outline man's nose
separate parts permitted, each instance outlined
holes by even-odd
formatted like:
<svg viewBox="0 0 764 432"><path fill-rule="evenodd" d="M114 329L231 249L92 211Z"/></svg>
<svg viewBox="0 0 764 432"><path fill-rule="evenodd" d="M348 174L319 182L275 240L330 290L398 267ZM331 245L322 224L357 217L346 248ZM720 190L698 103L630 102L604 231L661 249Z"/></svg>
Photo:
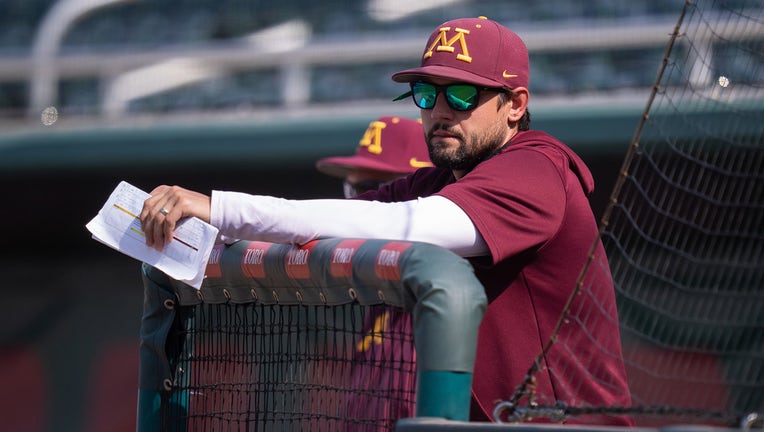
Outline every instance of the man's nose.
<svg viewBox="0 0 764 432"><path fill-rule="evenodd" d="M446 95L442 93L437 93L435 103L431 111L431 117L439 119L449 119L453 117L453 110L448 104L446 100Z"/></svg>

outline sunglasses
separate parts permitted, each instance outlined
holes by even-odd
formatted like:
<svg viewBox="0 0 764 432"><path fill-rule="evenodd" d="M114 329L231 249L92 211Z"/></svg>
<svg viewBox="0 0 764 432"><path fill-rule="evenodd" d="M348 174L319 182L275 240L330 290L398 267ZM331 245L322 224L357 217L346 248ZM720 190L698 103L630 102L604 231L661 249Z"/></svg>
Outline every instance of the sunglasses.
<svg viewBox="0 0 764 432"><path fill-rule="evenodd" d="M483 87L467 84L454 84L443 86L436 85L424 82L412 82L410 91L394 99L394 101L401 100L409 96L413 97L415 105L422 109L432 109L436 102L438 95L442 93L445 94L447 104L451 108L457 111L468 111L473 109L478 105L480 92L483 91L506 92L506 90L501 88Z"/></svg>

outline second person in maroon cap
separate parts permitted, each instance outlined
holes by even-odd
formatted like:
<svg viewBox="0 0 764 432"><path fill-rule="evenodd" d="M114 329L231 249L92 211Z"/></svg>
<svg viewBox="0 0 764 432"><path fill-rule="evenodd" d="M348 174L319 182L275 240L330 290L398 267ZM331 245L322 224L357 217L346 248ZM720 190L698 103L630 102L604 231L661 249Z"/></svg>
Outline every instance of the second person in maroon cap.
<svg viewBox="0 0 764 432"><path fill-rule="evenodd" d="M424 167L432 167L420 122L416 120L397 116L383 116L371 122L359 141L355 154L348 156L337 156L324 158L317 161L316 168L322 173L343 179L343 191L346 198L351 198L402 177Z"/></svg>
<svg viewBox="0 0 764 432"><path fill-rule="evenodd" d="M327 157L317 161L316 168L325 174L343 179L343 193L346 198L353 198L410 174L421 168L432 167L422 129L421 121L397 116L382 116L369 124L359 142L354 155ZM404 399L389 401L374 397L374 388L381 383L392 382L398 383L400 392L413 393L415 389L415 372L402 368L377 367L392 359L408 365L413 364L416 358L415 351L407 345L394 342L394 335L411 332L411 316L392 309L371 309L364 317L362 331L363 338L357 342L353 354L359 364L351 370L352 387L359 391L349 397L346 403L361 413L371 405L400 417L414 417L416 404Z"/></svg>

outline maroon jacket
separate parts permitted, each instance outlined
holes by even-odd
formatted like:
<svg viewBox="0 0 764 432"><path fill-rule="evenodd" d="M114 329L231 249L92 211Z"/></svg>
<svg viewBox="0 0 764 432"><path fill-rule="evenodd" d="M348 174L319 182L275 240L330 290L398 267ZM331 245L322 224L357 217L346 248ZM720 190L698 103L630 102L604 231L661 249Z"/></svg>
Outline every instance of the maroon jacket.
<svg viewBox="0 0 764 432"><path fill-rule="evenodd" d="M496 403L510 398L549 339L585 262L598 230L587 196L593 191L594 183L590 172L582 160L568 147L543 131L525 131L519 133L495 155L484 161L456 182L449 169L423 168L402 180L363 195L362 199L396 202L439 194L461 207L474 223L490 249L490 256L470 260L487 293L489 306L480 328L473 386L473 396L478 408L470 416L475 420L490 420ZM589 294L577 296L572 309L587 321L570 320L562 327L558 341L543 361L536 383L536 400L544 406L559 400L575 406L630 405L630 395L622 357L614 290L603 247L599 242L595 252L601 264L590 267L585 286ZM631 426L631 420L623 417L607 417L581 421Z"/></svg>

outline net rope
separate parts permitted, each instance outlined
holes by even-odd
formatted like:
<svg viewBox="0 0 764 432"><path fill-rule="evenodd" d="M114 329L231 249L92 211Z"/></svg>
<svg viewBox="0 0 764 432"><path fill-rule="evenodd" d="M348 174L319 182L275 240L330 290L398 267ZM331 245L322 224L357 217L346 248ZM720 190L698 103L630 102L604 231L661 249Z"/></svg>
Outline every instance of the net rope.
<svg viewBox="0 0 764 432"><path fill-rule="evenodd" d="M707 1L686 1L671 37L650 98L636 131L600 225L600 234L609 262L591 254L553 335L513 395L495 407L497 421L518 422L541 418L556 421L591 418L595 415L630 414L639 426L661 426L685 422L737 426L752 412L764 412L764 199L764 3L760 1ZM587 359L579 346L567 345L566 333L587 332L608 314L582 314L576 306L582 300L597 303L590 290L604 266L610 267L616 290L623 354L631 392L632 406L595 406L584 400L548 399L535 394L534 378L538 373L565 374L564 370L549 370L541 360L562 350L586 366ZM607 387L606 371L590 370L585 380ZM605 351L592 339L598 355L615 356L619 353Z"/></svg>
<svg viewBox="0 0 764 432"><path fill-rule="evenodd" d="M408 331L398 330L394 324L410 319L410 315L399 308L383 305L364 306L356 304L333 306L289 305L268 305L250 303L241 305L225 304L205 304L180 308L181 318L169 340L184 342L176 347L175 387L163 400L164 430L206 431L221 430L250 430L375 431L394 430L396 419L414 415L416 380L413 335Z"/></svg>

